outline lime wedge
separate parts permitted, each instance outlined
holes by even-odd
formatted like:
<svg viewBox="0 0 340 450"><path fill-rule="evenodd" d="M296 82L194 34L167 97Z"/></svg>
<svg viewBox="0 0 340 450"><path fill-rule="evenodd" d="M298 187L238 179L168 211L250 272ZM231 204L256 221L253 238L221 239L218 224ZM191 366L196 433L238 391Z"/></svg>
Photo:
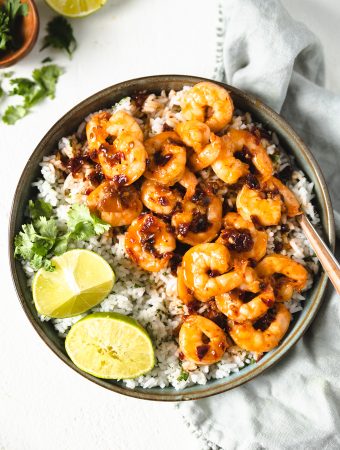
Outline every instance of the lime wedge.
<svg viewBox="0 0 340 450"><path fill-rule="evenodd" d="M32 286L33 299L38 313L54 318L62 318L74 316L83 313L98 304L108 295L112 288L115 280L115 275L110 265L100 256L96 253L86 250L80 249L77 249L66 252L60 256L52 258L55 268L54 272L49 272L43 269L39 270L34 278Z"/></svg>
<svg viewBox="0 0 340 450"><path fill-rule="evenodd" d="M75 365L84 371L99 378L112 379L124 379L137 377L151 370L155 363L154 351L151 339L145 330L136 320L118 313L94 313L75 323L70 330L66 338L65 345L67 353Z"/></svg>
<svg viewBox="0 0 340 450"><path fill-rule="evenodd" d="M106 2L106 0L45 0L48 5L54 10L58 13L64 16L76 18L83 17L93 13L102 7Z"/></svg>

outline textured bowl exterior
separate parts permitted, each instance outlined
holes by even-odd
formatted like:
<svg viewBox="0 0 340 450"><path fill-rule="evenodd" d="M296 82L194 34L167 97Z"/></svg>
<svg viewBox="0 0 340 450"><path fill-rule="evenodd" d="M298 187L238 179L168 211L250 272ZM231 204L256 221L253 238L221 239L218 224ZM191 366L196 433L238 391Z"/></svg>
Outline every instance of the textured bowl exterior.
<svg viewBox="0 0 340 450"><path fill-rule="evenodd" d="M302 336L314 318L321 303L327 282L327 276L322 272L317 277L305 303L305 307L296 317L280 346L268 353L259 361L224 379L211 380L205 385L196 385L177 392L173 387L145 389L141 388L127 389L122 382L98 379L79 370L67 356L63 341L49 322L40 322L34 307L30 290L27 286L26 278L20 262L13 258L13 241L24 220L24 211L28 201L35 193L30 184L39 176L39 163L45 155L49 155L55 150L59 139L72 133L89 113L111 106L125 96L131 96L141 91L158 93L162 90L179 89L186 85L192 85L205 79L190 76L172 75L161 75L130 80L107 88L93 95L74 107L55 124L42 139L29 159L19 181L14 197L10 219L9 238L9 255L13 280L22 306L28 318L40 336L56 355L72 368L88 379L110 390L126 395L142 399L166 401L178 401L198 399L221 393L238 386L252 379L281 359ZM327 187L317 162L301 140L287 123L276 113L256 98L233 87L219 83L228 89L237 108L250 112L255 120L262 122L264 126L276 132L283 147L287 152L294 156L298 165L315 185L316 203L321 219L325 237L334 250L335 238L333 213Z"/></svg>

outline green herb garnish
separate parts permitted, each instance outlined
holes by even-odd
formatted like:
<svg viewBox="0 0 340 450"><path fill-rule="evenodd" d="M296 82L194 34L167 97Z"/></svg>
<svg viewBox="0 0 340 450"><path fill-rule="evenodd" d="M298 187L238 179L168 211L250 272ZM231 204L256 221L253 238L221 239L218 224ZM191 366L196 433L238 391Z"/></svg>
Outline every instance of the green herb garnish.
<svg viewBox="0 0 340 450"><path fill-rule="evenodd" d="M32 73L32 79L28 78L14 78L10 80L12 88L8 95L12 96L17 95L23 97L23 103L19 105L10 105L6 110L2 118L4 123L11 125L29 113L31 108L36 104L49 96L52 100L55 96L56 85L61 74L63 73L61 68L53 63L34 70Z"/></svg>
<svg viewBox="0 0 340 450"><path fill-rule="evenodd" d="M76 38L74 37L72 28L68 21L62 16L55 16L47 25L47 34L43 40L43 45L41 49L42 50L48 47L52 47L58 49L65 50L68 54L71 57L77 46Z"/></svg>
<svg viewBox="0 0 340 450"><path fill-rule="evenodd" d="M181 368L181 372L177 379L177 381L187 381L188 377L189 377L189 373L183 370L183 368Z"/></svg>
<svg viewBox="0 0 340 450"><path fill-rule="evenodd" d="M66 231L58 227L56 219L54 215L52 206L42 200L38 199L35 203L30 199L28 207L31 223L22 225L22 229L15 238L15 248L14 255L29 262L31 267L36 271L42 267L46 270L50 271L54 270L53 264L50 259L55 255L59 255L63 253L67 250L70 243L81 240L89 240L91 237L102 234L110 228L110 225L104 222L96 216L91 213L85 205L72 205L68 212L67 227Z"/></svg>
<svg viewBox="0 0 340 450"><path fill-rule="evenodd" d="M0 51L4 51L15 50L21 47L22 41L22 37L19 28L20 24L19 22L21 18L27 15L28 11L28 5L25 3L23 3L19 0L6 0L3 5L0 11Z"/></svg>

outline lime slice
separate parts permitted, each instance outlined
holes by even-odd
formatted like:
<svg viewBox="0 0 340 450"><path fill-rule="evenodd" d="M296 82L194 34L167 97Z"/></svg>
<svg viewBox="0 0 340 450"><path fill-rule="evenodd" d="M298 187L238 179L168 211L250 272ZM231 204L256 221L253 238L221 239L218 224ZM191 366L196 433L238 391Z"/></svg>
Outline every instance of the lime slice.
<svg viewBox="0 0 340 450"><path fill-rule="evenodd" d="M54 10L58 13L64 16L76 18L83 17L93 13L102 7L106 2L106 0L46 0L46 3Z"/></svg>
<svg viewBox="0 0 340 450"><path fill-rule="evenodd" d="M34 302L38 313L54 318L62 318L74 316L83 313L98 304L108 295L112 288L115 280L115 275L110 265L100 256L96 253L86 250L80 249L77 249L66 252L60 256L52 258L55 268L54 272L49 272L41 268L35 276L33 281L32 288Z"/></svg>
<svg viewBox="0 0 340 450"><path fill-rule="evenodd" d="M151 370L155 363L154 351L151 339L145 330L136 320L118 313L95 313L88 316L74 324L67 335L65 345L67 353L75 365L84 371L99 378L112 379L124 379L137 377Z"/></svg>

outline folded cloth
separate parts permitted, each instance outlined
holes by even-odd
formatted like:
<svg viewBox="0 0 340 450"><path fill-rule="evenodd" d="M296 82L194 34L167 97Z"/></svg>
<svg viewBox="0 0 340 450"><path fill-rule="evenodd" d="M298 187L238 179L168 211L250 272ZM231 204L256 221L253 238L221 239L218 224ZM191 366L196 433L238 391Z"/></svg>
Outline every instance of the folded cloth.
<svg viewBox="0 0 340 450"><path fill-rule="evenodd" d="M185 420L197 436L203 437L208 447L243 450L268 449L272 450L295 449L340 449L340 302L333 289L329 288L322 307L310 329L289 354L280 362L256 379L227 393L195 402L183 402L177 405ZM311 149L322 169L332 196L338 234L340 229L340 166L340 97L321 88L324 81L324 66L321 46L315 36L303 24L292 19L278 0L224 0L223 5L225 25L223 58L217 71L219 79L255 95L284 116Z"/></svg>

